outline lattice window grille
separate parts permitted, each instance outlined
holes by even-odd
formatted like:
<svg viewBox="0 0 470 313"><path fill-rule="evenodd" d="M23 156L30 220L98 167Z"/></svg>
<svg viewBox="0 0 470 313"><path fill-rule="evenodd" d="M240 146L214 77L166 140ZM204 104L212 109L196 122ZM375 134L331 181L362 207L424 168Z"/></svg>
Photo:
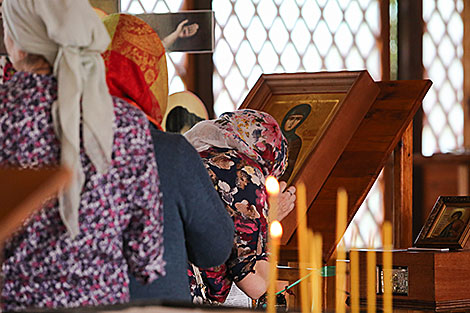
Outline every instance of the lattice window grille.
<svg viewBox="0 0 470 313"><path fill-rule="evenodd" d="M334 70L347 70L367 69L375 79L380 79L380 58L379 49L376 44L380 31L379 0L348 1L344 0L317 1L313 0L254 0L218 0L212 2L216 22L215 31L216 48L214 55L215 72L214 78L215 111L217 115L234 109L239 106L249 90L262 73Z"/></svg>
<svg viewBox="0 0 470 313"><path fill-rule="evenodd" d="M436 152L447 152L463 147L463 67L462 63L463 51L463 23L461 14L463 10L463 0L423 0L423 18L425 25L423 40L423 63L425 70L425 76L433 80L433 85L423 101L424 117L422 139L422 151L424 155L431 155Z"/></svg>

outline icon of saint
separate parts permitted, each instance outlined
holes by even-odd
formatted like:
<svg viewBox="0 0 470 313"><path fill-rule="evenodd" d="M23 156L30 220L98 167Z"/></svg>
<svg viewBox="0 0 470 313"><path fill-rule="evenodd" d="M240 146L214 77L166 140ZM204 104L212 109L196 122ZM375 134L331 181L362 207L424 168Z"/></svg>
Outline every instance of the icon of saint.
<svg viewBox="0 0 470 313"><path fill-rule="evenodd" d="M302 140L300 136L295 132L298 128L307 118L311 111L311 106L306 103L302 103L290 109L284 117L281 124L281 129L284 135L288 142L288 164L287 168L285 172L279 179L287 182L290 177L295 167L296 162L300 151L302 146Z"/></svg>
<svg viewBox="0 0 470 313"><path fill-rule="evenodd" d="M440 232L439 237L450 238L459 236L464 226L464 222L461 219L462 215L463 215L462 211L455 211L451 216L451 220L444 229Z"/></svg>

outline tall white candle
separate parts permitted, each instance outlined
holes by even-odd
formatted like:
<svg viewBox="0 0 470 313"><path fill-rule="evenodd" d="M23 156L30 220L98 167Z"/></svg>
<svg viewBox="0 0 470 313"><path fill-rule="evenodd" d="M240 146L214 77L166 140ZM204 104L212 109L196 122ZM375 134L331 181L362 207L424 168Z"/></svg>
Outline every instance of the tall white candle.
<svg viewBox="0 0 470 313"><path fill-rule="evenodd" d="M345 304L345 298L344 294L346 274L346 266L345 261L346 257L346 253L342 237L344 233L346 228L347 212L347 194L345 189L339 188L337 194L337 214L336 237L336 242L338 243L337 250L336 275L336 313L345 313L346 309Z"/></svg>
<svg viewBox="0 0 470 313"><path fill-rule="evenodd" d="M270 236L270 240L269 247L270 247L269 264L270 270L269 275L268 296L267 311L270 313L276 313L276 294L277 272L277 265L278 261L279 247L280 239L282 235L282 226L276 219L271 223L269 232Z"/></svg>
<svg viewBox="0 0 470 313"><path fill-rule="evenodd" d="M384 284L383 305L384 313L392 313L393 304L392 293L392 250L393 246L392 241L392 226L390 222L386 221L383 226L383 246L384 250L383 255L383 276Z"/></svg>
<svg viewBox="0 0 470 313"><path fill-rule="evenodd" d="M307 232L307 227L306 218L305 214L307 209L306 204L306 191L304 183L299 183L296 187L297 191L296 193L297 199L296 197L297 202L296 205L298 224L297 230L298 246L298 255L300 274L300 278L306 277L307 273L307 266L309 257L308 254L308 244L309 240ZM300 289L301 311L303 313L309 312L308 285L308 281L305 279L300 282Z"/></svg>
<svg viewBox="0 0 470 313"><path fill-rule="evenodd" d="M279 184L276 178L272 176L268 176L265 183L266 188L268 195L268 202L269 206L268 211L269 235L268 241L269 261L269 271L267 311L270 313L276 312L275 306L276 304L276 294L277 270L278 254L280 239L282 235L282 226L277 220L277 214L278 198L280 189Z"/></svg>

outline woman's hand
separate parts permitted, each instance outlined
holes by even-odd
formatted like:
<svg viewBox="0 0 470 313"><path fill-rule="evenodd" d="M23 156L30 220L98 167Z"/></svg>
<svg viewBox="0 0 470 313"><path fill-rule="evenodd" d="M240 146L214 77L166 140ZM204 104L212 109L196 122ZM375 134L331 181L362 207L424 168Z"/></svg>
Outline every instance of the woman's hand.
<svg viewBox="0 0 470 313"><path fill-rule="evenodd" d="M289 186L287 189L287 184L285 181L281 181L280 184L280 190L278 210L278 215L277 219L280 221L288 215L293 209L295 205L296 197L295 193L296 191L296 187L294 186Z"/></svg>

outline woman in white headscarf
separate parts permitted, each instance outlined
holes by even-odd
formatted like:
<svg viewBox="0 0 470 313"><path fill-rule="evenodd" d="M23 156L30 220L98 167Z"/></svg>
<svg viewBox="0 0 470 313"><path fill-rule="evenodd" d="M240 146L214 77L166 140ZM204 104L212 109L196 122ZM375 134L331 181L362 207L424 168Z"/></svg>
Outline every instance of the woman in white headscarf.
<svg viewBox="0 0 470 313"><path fill-rule="evenodd" d="M0 88L0 166L9 166L34 168L61 165L69 167L73 173L73 181L56 199L48 202L6 243L2 270L4 277L1 303L5 310L16 310L29 307L70 307L126 302L129 296L127 275L129 270L144 282L152 281L164 273L161 200L157 171L146 118L139 110L116 98L110 97L105 80L104 65L100 53L106 49L110 39L101 21L86 0L3 0L3 13L5 46L17 73Z"/></svg>

